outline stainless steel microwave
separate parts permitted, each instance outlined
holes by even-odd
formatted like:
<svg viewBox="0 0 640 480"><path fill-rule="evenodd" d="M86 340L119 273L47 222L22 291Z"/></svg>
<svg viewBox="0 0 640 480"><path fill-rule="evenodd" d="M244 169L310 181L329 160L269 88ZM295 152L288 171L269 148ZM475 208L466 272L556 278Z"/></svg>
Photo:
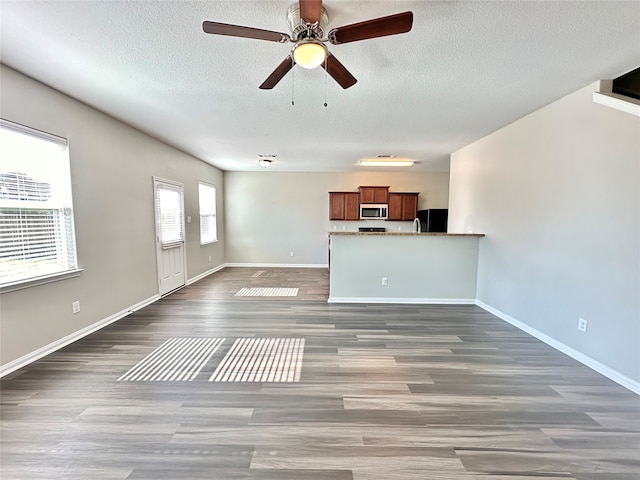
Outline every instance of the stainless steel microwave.
<svg viewBox="0 0 640 480"><path fill-rule="evenodd" d="M360 204L360 219L388 219L388 204Z"/></svg>

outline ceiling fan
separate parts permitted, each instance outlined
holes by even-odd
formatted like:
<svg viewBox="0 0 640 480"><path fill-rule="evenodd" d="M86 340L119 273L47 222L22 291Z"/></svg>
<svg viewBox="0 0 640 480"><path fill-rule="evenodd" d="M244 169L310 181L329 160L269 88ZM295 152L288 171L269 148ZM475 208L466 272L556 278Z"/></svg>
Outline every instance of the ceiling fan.
<svg viewBox="0 0 640 480"><path fill-rule="evenodd" d="M297 64L305 68L314 68L321 66L345 89L354 85L357 81L352 75L324 45L328 42L334 45L409 32L412 28L413 14L409 11L334 28L324 38L324 30L328 22L328 15L320 0L299 0L298 4L291 5L286 15L291 31L291 35L274 31L210 21L203 21L204 33L249 38L284 43L294 43L291 54L287 56L259 87L261 89L271 89Z"/></svg>

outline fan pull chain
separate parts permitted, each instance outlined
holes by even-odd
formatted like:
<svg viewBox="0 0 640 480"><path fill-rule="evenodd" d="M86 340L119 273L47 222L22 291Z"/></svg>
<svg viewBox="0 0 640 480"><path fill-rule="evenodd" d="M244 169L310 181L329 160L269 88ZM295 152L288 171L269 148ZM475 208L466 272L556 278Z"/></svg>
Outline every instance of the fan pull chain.
<svg viewBox="0 0 640 480"><path fill-rule="evenodd" d="M325 63L324 67L325 71L324 93L324 107L326 108L328 104L327 103L327 79L328 75L327 64L328 55L326 56L325 57Z"/></svg>
<svg viewBox="0 0 640 480"><path fill-rule="evenodd" d="M291 76L292 80L291 87L291 104L292 106L295 105L294 98L294 89L295 67L294 59L292 57L292 65Z"/></svg>

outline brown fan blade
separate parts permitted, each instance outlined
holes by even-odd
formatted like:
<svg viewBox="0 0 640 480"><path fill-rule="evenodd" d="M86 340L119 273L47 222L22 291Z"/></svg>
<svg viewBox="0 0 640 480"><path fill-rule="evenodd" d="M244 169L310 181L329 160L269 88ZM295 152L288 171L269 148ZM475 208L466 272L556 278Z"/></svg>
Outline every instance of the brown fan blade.
<svg viewBox="0 0 640 480"><path fill-rule="evenodd" d="M208 21L203 21L203 29L205 33L219 35L248 38L284 43L285 42L290 41L290 36L284 33L248 27Z"/></svg>
<svg viewBox="0 0 640 480"><path fill-rule="evenodd" d="M292 68L294 64L294 61L291 55L289 55L280 64L259 87L261 89L272 89Z"/></svg>
<svg viewBox="0 0 640 480"><path fill-rule="evenodd" d="M328 35L329 41L333 44L340 44L368 39L404 33L410 31L412 27L413 17L413 13L409 11L389 16L378 18L336 28L331 30Z"/></svg>
<svg viewBox="0 0 640 480"><path fill-rule="evenodd" d="M307 23L313 24L319 21L321 17L322 7L322 0L299 0L300 17Z"/></svg>
<svg viewBox="0 0 640 480"><path fill-rule="evenodd" d="M330 76L331 75L342 88L346 89L354 85L357 81L355 77L338 61L336 57L329 53L325 63L321 64Z"/></svg>

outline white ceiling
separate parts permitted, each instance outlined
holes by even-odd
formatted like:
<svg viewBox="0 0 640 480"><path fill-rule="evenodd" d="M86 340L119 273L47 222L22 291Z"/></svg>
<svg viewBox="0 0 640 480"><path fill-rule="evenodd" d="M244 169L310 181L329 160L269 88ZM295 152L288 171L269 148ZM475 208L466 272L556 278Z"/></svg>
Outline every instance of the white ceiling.
<svg viewBox="0 0 640 480"><path fill-rule="evenodd" d="M358 80L358 84L344 91L320 69L310 71L295 67L272 91L257 88L287 55L292 45L203 34L203 19L289 33L285 13L292 0L226 1L1 1L1 62L224 170L258 170L258 154L278 154L273 171L354 171L359 158L390 154L417 159L416 171L448 171L448 154L577 89L603 78L612 78L640 66L640 2L582 1L325 1L330 28L410 10L414 13L413 30L406 34L328 47Z"/></svg>

